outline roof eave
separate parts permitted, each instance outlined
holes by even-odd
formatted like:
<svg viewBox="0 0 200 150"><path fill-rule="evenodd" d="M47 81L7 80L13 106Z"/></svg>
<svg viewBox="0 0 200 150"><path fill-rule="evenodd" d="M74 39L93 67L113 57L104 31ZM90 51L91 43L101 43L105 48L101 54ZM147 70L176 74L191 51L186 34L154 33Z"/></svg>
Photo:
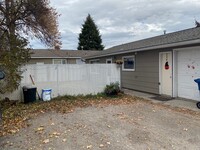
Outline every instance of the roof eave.
<svg viewBox="0 0 200 150"><path fill-rule="evenodd" d="M110 53L106 54L99 55L97 56L93 56L85 57L83 58L87 60L88 59L98 58L108 56L123 54L132 52L143 51L150 50L154 50L162 48L167 48L181 46L196 44L200 44L200 39L196 39L196 40L187 41L176 43L174 43L162 45L155 46L143 48L133 49L128 50L124 50L117 52Z"/></svg>
<svg viewBox="0 0 200 150"><path fill-rule="evenodd" d="M81 57L37 57L31 56L32 59L59 59L72 58L83 58Z"/></svg>

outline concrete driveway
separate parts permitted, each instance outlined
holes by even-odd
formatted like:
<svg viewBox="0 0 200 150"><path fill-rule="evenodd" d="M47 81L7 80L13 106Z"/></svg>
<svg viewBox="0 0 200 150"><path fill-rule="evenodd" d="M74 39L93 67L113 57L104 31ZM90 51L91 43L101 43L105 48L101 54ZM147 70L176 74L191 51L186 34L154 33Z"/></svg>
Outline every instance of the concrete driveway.
<svg viewBox="0 0 200 150"><path fill-rule="evenodd" d="M193 100L186 99L180 98L174 98L172 99L168 97L168 98L172 100L157 100L154 98L159 96L158 95L146 93L132 90L124 89L123 88L124 93L129 95L138 97L143 98L147 100L149 100L155 103L159 103L171 106L172 107L184 108L196 111L200 111L200 109L198 109L196 105L197 101ZM199 100L200 102L200 98L199 96Z"/></svg>
<svg viewBox="0 0 200 150"><path fill-rule="evenodd" d="M146 101L139 100L130 104L109 105L105 106L105 105L92 106L84 108L76 108L72 113L64 114L53 112L43 114L34 119L29 120L29 127L22 129L16 134L3 137L0 137L0 149L5 150L13 150L11 149L20 150L30 149L39 150L48 150L52 149L59 150L85 150L89 149L94 150L136 150L140 149L149 150L167 150L178 149L182 150L186 149L197 150L200 148L200 114L199 112L183 109L172 108L161 104L153 103Z"/></svg>

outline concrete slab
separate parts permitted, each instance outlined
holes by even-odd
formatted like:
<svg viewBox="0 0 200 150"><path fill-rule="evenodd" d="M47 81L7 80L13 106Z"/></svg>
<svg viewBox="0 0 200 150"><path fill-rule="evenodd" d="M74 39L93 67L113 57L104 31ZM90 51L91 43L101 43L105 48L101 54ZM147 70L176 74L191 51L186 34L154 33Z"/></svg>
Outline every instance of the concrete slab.
<svg viewBox="0 0 200 150"><path fill-rule="evenodd" d="M196 106L197 101L193 100L186 99L176 98L171 100L165 101L160 101L152 98L157 96L159 95L147 93L131 90L127 89L123 89L124 93L129 95L143 98L149 100L153 101L152 102L165 104L174 107L184 108L196 111L200 111Z"/></svg>

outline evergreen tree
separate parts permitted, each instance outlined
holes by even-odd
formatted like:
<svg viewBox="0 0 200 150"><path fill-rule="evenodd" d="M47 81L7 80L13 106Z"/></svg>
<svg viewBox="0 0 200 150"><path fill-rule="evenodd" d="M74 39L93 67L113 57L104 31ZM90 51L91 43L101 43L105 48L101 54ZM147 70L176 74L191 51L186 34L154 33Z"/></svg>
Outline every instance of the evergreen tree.
<svg viewBox="0 0 200 150"><path fill-rule="evenodd" d="M200 21L199 23L196 19L195 22L196 27L200 27Z"/></svg>
<svg viewBox="0 0 200 150"><path fill-rule="evenodd" d="M101 36L97 27L94 21L90 15L89 13L86 19L86 20L82 26L81 33L80 32L79 37L78 40L79 38L78 48L76 49L81 50L103 50L104 48L103 44L102 46L102 41Z"/></svg>

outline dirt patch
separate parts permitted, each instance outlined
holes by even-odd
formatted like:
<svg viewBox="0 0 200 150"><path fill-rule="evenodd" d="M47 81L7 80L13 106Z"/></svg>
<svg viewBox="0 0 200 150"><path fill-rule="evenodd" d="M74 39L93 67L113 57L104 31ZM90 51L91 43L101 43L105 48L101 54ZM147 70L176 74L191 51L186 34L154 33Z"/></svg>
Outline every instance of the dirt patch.
<svg viewBox="0 0 200 150"><path fill-rule="evenodd" d="M200 145L200 117L199 112L191 111L179 108L173 108L160 104L156 104L140 99L142 100L136 100L132 103L126 103L124 104L116 101L115 104L108 103L108 101L96 104L83 108L74 108L73 112L65 114L54 112L46 112L41 114L33 119L27 121L29 126L19 131L18 133L11 135L0 137L0 147L5 150L16 149L16 150L29 149L43 150L44 149L54 149L59 150L68 149L72 150L89 149L99 150L97 149L114 150L150 149L199 149Z"/></svg>
<svg viewBox="0 0 200 150"><path fill-rule="evenodd" d="M19 132L20 129L24 127L29 126L29 124L27 124L27 120L34 118L40 114L53 111L61 113L69 113L74 111L72 110L78 107L86 107L94 105L108 105L125 104L132 103L138 99L134 98L124 95L119 95L116 97L108 97L104 95L87 95L85 96L69 96L59 97L50 101L51 102L41 102L43 101L28 104L18 103L17 102L13 103L12 101L0 101L0 105L3 109L2 121L0 125L0 137L3 136L10 134L14 134L18 132Z"/></svg>

